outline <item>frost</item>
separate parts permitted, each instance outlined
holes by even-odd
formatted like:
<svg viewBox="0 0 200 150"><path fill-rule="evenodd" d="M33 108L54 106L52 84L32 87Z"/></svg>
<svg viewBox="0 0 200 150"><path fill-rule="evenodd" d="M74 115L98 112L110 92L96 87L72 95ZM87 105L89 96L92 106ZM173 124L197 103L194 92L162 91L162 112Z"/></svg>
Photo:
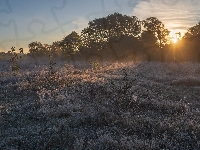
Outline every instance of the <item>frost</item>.
<svg viewBox="0 0 200 150"><path fill-rule="evenodd" d="M47 75L48 63L41 63L35 66L35 63L20 63L21 69L16 75L6 69L6 63L0 63L0 128L1 132L0 141L0 148L3 149L174 149L176 148L199 149L200 133L200 93L199 95L200 87L200 64L196 63L173 63L145 62L111 63L106 62L101 64L98 69L93 69L87 64L77 61L75 66L71 65L66 67L63 63L59 62L55 67L56 72L52 75Z"/></svg>

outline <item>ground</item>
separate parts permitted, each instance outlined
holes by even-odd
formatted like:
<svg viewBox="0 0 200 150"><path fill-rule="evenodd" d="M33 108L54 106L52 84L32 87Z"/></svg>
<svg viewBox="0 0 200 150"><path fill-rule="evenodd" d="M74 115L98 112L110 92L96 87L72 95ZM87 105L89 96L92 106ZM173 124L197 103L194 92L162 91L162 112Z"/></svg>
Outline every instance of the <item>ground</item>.
<svg viewBox="0 0 200 150"><path fill-rule="evenodd" d="M54 66L54 74L49 74L48 63L40 63L35 65L34 63L21 63L19 72L12 72L8 66L10 65L6 62L0 64L0 128L1 132L0 137L0 148L3 149L200 149L200 83L200 64L196 63L169 63L151 62L107 63L99 64L99 68L91 68L94 66L78 62L73 65L65 65L61 62Z"/></svg>

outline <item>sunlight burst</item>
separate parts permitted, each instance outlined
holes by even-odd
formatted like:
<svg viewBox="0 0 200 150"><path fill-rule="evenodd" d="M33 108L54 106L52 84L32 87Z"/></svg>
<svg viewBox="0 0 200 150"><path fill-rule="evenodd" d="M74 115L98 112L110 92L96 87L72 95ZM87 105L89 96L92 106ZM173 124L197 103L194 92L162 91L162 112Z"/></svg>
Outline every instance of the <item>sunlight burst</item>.
<svg viewBox="0 0 200 150"><path fill-rule="evenodd" d="M172 41L173 43L177 43L178 41L177 37L173 36L175 37L172 37Z"/></svg>
<svg viewBox="0 0 200 150"><path fill-rule="evenodd" d="M170 34L170 38L173 43L177 43L178 42L181 35L180 31L179 33L174 31L171 31Z"/></svg>

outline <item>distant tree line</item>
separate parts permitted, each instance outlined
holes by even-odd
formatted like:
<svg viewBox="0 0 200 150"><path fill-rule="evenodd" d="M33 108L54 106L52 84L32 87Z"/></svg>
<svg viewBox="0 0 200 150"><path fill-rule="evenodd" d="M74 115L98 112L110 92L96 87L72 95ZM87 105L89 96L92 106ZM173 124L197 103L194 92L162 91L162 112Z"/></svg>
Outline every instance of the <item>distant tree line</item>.
<svg viewBox="0 0 200 150"><path fill-rule="evenodd" d="M151 17L141 21L135 16L131 16L123 15L119 13L115 13L102 18L95 19L89 22L87 27L83 29L80 35L74 31L73 31L68 35L63 38L63 40L53 42L51 45L43 44L39 42L32 42L28 45L29 49L28 55L32 57L39 57L46 56L51 52L56 58L65 60L73 56L78 56L80 59L89 60L93 58L101 60L124 60L128 59L133 60L138 56L140 56L146 60L150 61L152 60L165 61L167 57L171 58L177 56L170 54L175 49L185 49L184 53L191 52L191 49L187 48L189 45L193 45L195 56L198 54L199 60L200 61L199 39L200 33L200 23L188 29L187 33L184 35L182 40L178 43L176 47L170 42L170 31L166 29L163 23L155 17ZM176 55L180 52L177 50Z"/></svg>

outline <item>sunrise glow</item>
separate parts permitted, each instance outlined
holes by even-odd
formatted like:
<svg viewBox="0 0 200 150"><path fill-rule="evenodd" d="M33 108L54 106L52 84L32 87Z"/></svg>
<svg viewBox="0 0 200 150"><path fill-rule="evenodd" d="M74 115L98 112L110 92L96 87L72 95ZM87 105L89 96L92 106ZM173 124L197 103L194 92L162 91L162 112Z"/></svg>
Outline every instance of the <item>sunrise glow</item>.
<svg viewBox="0 0 200 150"><path fill-rule="evenodd" d="M170 32L170 36L171 42L176 43L178 42L181 37L181 33L179 32L177 32L173 30Z"/></svg>
<svg viewBox="0 0 200 150"><path fill-rule="evenodd" d="M171 37L173 38L172 41L173 43L177 43L178 41L177 37Z"/></svg>

